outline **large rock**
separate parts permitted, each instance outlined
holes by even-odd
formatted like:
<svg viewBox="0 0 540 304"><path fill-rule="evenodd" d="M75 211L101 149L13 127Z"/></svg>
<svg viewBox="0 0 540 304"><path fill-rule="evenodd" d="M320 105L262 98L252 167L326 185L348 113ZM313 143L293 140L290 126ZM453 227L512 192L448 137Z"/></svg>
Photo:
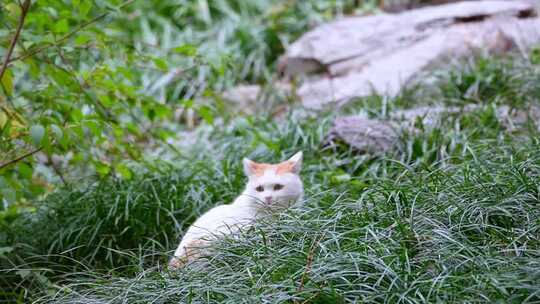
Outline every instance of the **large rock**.
<svg viewBox="0 0 540 304"><path fill-rule="evenodd" d="M378 94L393 96L399 93L403 87L412 82L421 72L446 63L451 59L469 56L478 51L486 51L490 53L502 53L514 49L525 50L540 42L540 21L532 3L513 1L470 1L443 5L408 11L398 14L386 14L358 17L350 17L320 26L307 33L289 47L280 64L286 74L294 76L305 75L309 76L297 92L304 105L309 108L321 108L326 104L335 102L342 104L356 97Z"/></svg>
<svg viewBox="0 0 540 304"><path fill-rule="evenodd" d="M356 116L337 117L325 141L326 147L332 147L341 142L350 146L355 150L361 153L372 154L378 154L383 153L393 148L397 143L401 132L397 129L397 125L388 122Z"/></svg>
<svg viewBox="0 0 540 304"><path fill-rule="evenodd" d="M486 106L470 104L462 107L425 106L404 110L397 110L388 115L389 120L370 119L357 115L337 117L324 142L326 146L332 147L342 142L358 152L373 155L381 154L398 148L399 140L403 134L417 134L416 124L420 119L425 129L436 127L450 115L457 115L478 110L486 110ZM494 108L498 120L505 129L510 132L528 125L540 129L540 106L531 105L525 109L514 109L506 105L502 105Z"/></svg>

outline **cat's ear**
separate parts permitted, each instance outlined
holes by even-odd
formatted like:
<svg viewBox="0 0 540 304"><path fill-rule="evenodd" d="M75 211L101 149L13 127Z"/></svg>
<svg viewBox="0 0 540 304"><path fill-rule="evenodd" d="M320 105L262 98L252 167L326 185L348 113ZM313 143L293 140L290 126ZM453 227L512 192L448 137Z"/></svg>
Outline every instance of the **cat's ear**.
<svg viewBox="0 0 540 304"><path fill-rule="evenodd" d="M301 171L303 156L303 152L301 151L299 151L290 158L287 162L289 162L292 166L291 171L296 174L297 174Z"/></svg>
<svg viewBox="0 0 540 304"><path fill-rule="evenodd" d="M247 158L244 158L243 161L243 166L245 175L249 177L253 175L255 172L257 163Z"/></svg>

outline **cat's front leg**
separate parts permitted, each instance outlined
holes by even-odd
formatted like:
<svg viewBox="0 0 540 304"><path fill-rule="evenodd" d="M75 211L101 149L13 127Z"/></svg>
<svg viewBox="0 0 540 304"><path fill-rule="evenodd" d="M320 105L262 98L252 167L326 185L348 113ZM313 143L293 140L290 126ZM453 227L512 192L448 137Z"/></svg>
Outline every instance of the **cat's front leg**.
<svg viewBox="0 0 540 304"><path fill-rule="evenodd" d="M187 264L196 260L202 256L204 249L208 247L210 241L199 239L195 239L182 246L175 252L175 256L169 261L168 268L171 270L175 270L179 269L183 267Z"/></svg>

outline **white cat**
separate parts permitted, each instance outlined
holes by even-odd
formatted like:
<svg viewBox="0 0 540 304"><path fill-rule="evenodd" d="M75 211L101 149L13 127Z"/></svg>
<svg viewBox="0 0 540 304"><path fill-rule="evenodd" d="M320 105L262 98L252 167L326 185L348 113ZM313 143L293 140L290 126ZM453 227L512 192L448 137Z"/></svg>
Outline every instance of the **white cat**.
<svg viewBox="0 0 540 304"><path fill-rule="evenodd" d="M300 201L303 195L303 184L299 176L302 163L302 152L298 152L288 160L277 164L257 163L246 158L243 161L244 171L248 178L248 182L244 191L232 204L217 206L205 213L190 226L179 245L169 263L171 269L179 268L189 262L197 259L201 254L201 249L221 235L233 234L252 223L258 218L266 214L285 209Z"/></svg>

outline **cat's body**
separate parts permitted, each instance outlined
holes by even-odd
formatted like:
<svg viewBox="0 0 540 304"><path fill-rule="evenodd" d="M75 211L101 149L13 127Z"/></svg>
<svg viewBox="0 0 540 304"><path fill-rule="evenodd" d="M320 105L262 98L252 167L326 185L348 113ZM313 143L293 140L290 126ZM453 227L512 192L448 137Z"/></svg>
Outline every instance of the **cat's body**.
<svg viewBox="0 0 540 304"><path fill-rule="evenodd" d="M300 170L302 161L302 154L300 151L287 161L277 164L260 164L244 158L244 170L249 179L244 191L232 204L217 206L202 215L190 226L175 252L169 264L169 268L178 268L200 256L201 250L218 237L237 233L241 229L248 226L261 217L287 208L300 201L303 195L303 185L298 174Z"/></svg>

